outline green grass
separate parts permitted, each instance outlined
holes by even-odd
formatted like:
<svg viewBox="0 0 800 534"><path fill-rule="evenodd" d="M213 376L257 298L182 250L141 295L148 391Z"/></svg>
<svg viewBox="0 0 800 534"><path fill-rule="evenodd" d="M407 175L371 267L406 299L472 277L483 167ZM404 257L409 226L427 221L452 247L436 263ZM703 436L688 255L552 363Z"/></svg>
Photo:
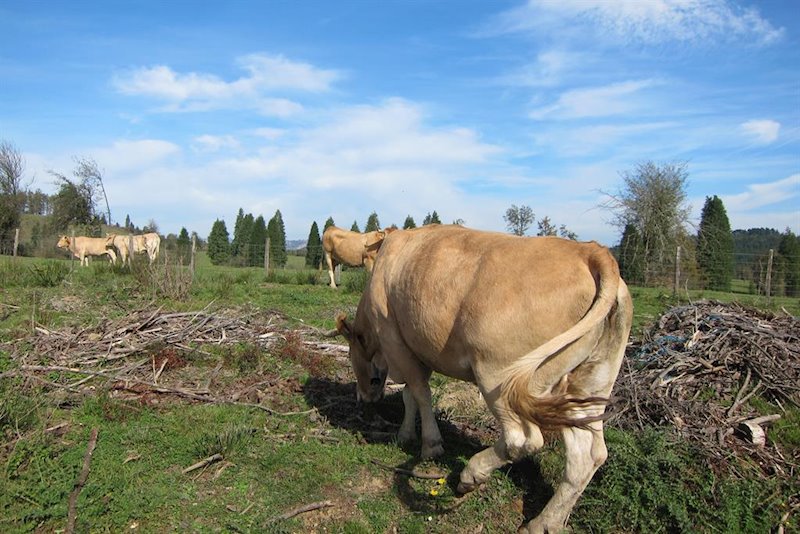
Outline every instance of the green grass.
<svg viewBox="0 0 800 534"><path fill-rule="evenodd" d="M513 531L545 503L564 468L561 446L549 444L537 457L497 471L483 490L460 501L453 494L458 472L479 445L444 428L446 455L434 462L418 462L417 447L403 448L390 441L369 441L363 435L371 427L343 428L320 413L280 416L241 406L217 406L165 399L156 404L118 398L99 380L94 394L86 396L7 376L0 383L0 532L60 531L66 524L67 500L79 472L91 428L100 429L88 481L78 500L78 531L142 531L302 532L312 530L347 533L400 532L498 532ZM337 311L354 313L366 276L362 270L345 270L339 291L326 287L326 273L304 269L301 258L289 256L289 266L266 273L260 268L215 267L201 253L193 282L183 295L176 291L177 275L139 265L134 272L96 262L88 269L71 268L69 260L0 259L0 342L30 335L35 326L84 328L137 309L163 306L165 310L231 309L277 311L289 318L289 324L331 329ZM774 481L733 477L719 465L712 470L699 452L674 439L667 428L638 433L607 430L609 457L579 501L569 521L575 532L767 532L779 523L789 496L797 490ZM312 407L301 390L312 376L336 372L307 358L299 339L288 338L270 350L246 343L230 346L205 345L189 362L201 378L221 363L220 383L274 376L280 383L298 383L301 391L288 387L280 395L280 411L305 411ZM697 292L675 296L664 290L632 288L635 305L635 332L639 332L670 306L698 298L729 300L800 314L798 299L773 299L772 304L750 295ZM769 438L791 456L800 448L800 414L792 408L770 427ZM373 463L433 469L447 473L447 484L395 475ZM334 507L277 522L274 518L297 506L330 499ZM20 357L0 343L0 373L14 370ZM224 461L184 475L182 469L214 453L222 453ZM750 402L763 414L780 413L779 406L754 397ZM435 389L448 381L435 375ZM42 356L26 353L29 364ZM798 528L796 516L786 529ZM46 379L63 381L57 372ZM385 402L401 405L398 396Z"/></svg>

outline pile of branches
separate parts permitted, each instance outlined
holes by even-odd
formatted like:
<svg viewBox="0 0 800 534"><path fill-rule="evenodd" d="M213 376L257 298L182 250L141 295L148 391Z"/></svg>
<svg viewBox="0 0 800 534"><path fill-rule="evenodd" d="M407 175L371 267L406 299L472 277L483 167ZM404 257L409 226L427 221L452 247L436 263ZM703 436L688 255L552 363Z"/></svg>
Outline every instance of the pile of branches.
<svg viewBox="0 0 800 534"><path fill-rule="evenodd" d="M746 454L758 461L766 475L799 476L800 457L785 457L779 447L764 439L764 427L780 418L788 405L800 406L800 320L787 314L778 315L729 303L702 301L668 310L643 337L630 345L614 391L615 400L609 423L628 429L669 425L674 427L680 436L697 444L713 456L722 460L730 456ZM775 406L774 413L759 414L750 401L756 395Z"/></svg>
<svg viewBox="0 0 800 534"><path fill-rule="evenodd" d="M206 372L180 375L169 371L183 367L197 357L209 356L219 360L218 356L208 352L212 346L256 346L268 352L281 352L289 344L296 344L316 355L334 354L336 358L342 358L346 347L302 338L330 335L310 327L291 328L287 317L278 312L259 310L209 310L207 306L204 310L184 312L166 312L161 309L144 308L117 319L102 319L94 326L52 329L36 324L32 335L0 344L0 349L7 352L16 365L1 376L21 376L43 382L52 388L76 392L92 386L93 379L111 381L112 389L140 394L166 394L203 402L218 402L240 404L241 392L225 393L212 391L211 385L222 365ZM54 373L61 377L53 383ZM267 406L258 405L264 410L271 411Z"/></svg>

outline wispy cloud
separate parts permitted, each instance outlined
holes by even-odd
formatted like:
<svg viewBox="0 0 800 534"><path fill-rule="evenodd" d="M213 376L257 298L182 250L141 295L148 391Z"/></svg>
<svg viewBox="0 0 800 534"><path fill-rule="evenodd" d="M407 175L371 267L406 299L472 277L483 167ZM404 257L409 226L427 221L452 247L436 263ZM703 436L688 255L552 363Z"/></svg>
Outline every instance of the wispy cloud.
<svg viewBox="0 0 800 534"><path fill-rule="evenodd" d="M621 82L604 86L571 90L562 93L556 101L552 104L537 108L529 113L530 117L537 120L552 119L567 119L611 116L629 112L637 108L640 104L635 95L645 89L658 84L655 80L646 79Z"/></svg>
<svg viewBox="0 0 800 534"><path fill-rule="evenodd" d="M90 153L102 169L110 173L121 172L127 172L138 169L144 169L159 163L171 156L178 154L181 150L179 146L171 142L153 139L143 140L122 140L116 141L110 146L92 149Z"/></svg>
<svg viewBox="0 0 800 534"><path fill-rule="evenodd" d="M762 119L764 120L750 120L741 124L740 129L750 140L758 144L768 144L774 142L778 137L781 124L772 120Z"/></svg>
<svg viewBox="0 0 800 534"><path fill-rule="evenodd" d="M492 29L496 32L544 32L551 34L565 32L572 36L591 35L598 39L626 42L661 43L673 41L699 43L725 42L733 39L750 40L760 44L768 44L778 40L784 35L784 29L775 27L754 8L744 8L725 0L529 0L526 4L503 13L494 22Z"/></svg>
<svg viewBox="0 0 800 534"><path fill-rule="evenodd" d="M800 174L793 174L784 179L766 183L752 184L748 186L746 191L742 193L734 195L728 195L722 197L726 206L733 210L740 211L749 211L775 204L787 202L800 197Z"/></svg>
<svg viewBox="0 0 800 534"><path fill-rule="evenodd" d="M545 51L538 54L535 60L513 72L499 78L498 82L504 85L526 87L548 87L555 86L563 82L564 76L572 70L582 61L584 54L580 53L554 49Z"/></svg>
<svg viewBox="0 0 800 534"><path fill-rule="evenodd" d="M192 147L195 151L202 152L216 152L225 149L236 149L240 147L239 141L231 135L226 135L218 136L207 134L195 137L192 143Z"/></svg>
<svg viewBox="0 0 800 534"><path fill-rule="evenodd" d="M286 117L302 110L302 105L275 93L318 93L330 90L332 84L342 76L338 71L321 69L307 63L292 61L281 55L252 54L238 58L237 63L248 74L228 82L213 74L193 72L179 73L164 64L117 73L111 81L116 90L124 95L149 97L164 103L160 111L202 111L237 108L254 109L265 115Z"/></svg>

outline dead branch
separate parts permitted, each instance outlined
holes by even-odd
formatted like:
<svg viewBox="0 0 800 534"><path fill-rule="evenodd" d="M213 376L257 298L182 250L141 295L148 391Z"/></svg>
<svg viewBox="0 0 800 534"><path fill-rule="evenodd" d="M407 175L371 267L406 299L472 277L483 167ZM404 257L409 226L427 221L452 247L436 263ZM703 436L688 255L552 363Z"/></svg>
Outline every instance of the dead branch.
<svg viewBox="0 0 800 534"><path fill-rule="evenodd" d="M198 469L205 467L215 462L220 461L224 458L220 453L216 453L184 469L181 473L186 474Z"/></svg>
<svg viewBox="0 0 800 534"><path fill-rule="evenodd" d="M77 500L80 493L87 480L90 468L90 463L97 441L99 429L95 427L91 432L90 437L84 457L83 462L83 466L74 488L69 497L68 506L68 519L65 531L68 534L74 534L77 517Z"/></svg>
<svg viewBox="0 0 800 534"><path fill-rule="evenodd" d="M300 514L320 509L334 506L333 502L326 500L305 505L295 508L268 521L268 523L272 523L292 518Z"/></svg>

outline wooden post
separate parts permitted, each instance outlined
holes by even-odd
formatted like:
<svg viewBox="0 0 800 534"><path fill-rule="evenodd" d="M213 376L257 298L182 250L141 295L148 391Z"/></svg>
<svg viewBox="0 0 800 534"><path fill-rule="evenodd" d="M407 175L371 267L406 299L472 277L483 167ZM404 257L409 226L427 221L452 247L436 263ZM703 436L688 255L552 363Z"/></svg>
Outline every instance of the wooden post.
<svg viewBox="0 0 800 534"><path fill-rule="evenodd" d="M196 257L196 234L193 233L192 236L191 254L190 261L190 271L193 277L195 273Z"/></svg>
<svg viewBox="0 0 800 534"><path fill-rule="evenodd" d="M673 295L677 295L680 285L680 268L681 250L681 246L677 247L676 255L675 278L674 282Z"/></svg>
<svg viewBox="0 0 800 534"><path fill-rule="evenodd" d="M342 283L341 282L342 264L338 264L334 269L334 280L336 285L338 286Z"/></svg>
<svg viewBox="0 0 800 534"><path fill-rule="evenodd" d="M774 250L770 248L769 253L767 271L766 278L765 291L768 303L771 303L771 276L772 272L773 258Z"/></svg>
<svg viewBox="0 0 800 534"><path fill-rule="evenodd" d="M18 248L19 240L20 229L16 227L15 231L15 235L13 249L13 257L16 257L18 252Z"/></svg>
<svg viewBox="0 0 800 534"><path fill-rule="evenodd" d="M268 236L265 241L264 265L265 273L266 274L270 273L269 272L269 267L270 245L270 239Z"/></svg>

